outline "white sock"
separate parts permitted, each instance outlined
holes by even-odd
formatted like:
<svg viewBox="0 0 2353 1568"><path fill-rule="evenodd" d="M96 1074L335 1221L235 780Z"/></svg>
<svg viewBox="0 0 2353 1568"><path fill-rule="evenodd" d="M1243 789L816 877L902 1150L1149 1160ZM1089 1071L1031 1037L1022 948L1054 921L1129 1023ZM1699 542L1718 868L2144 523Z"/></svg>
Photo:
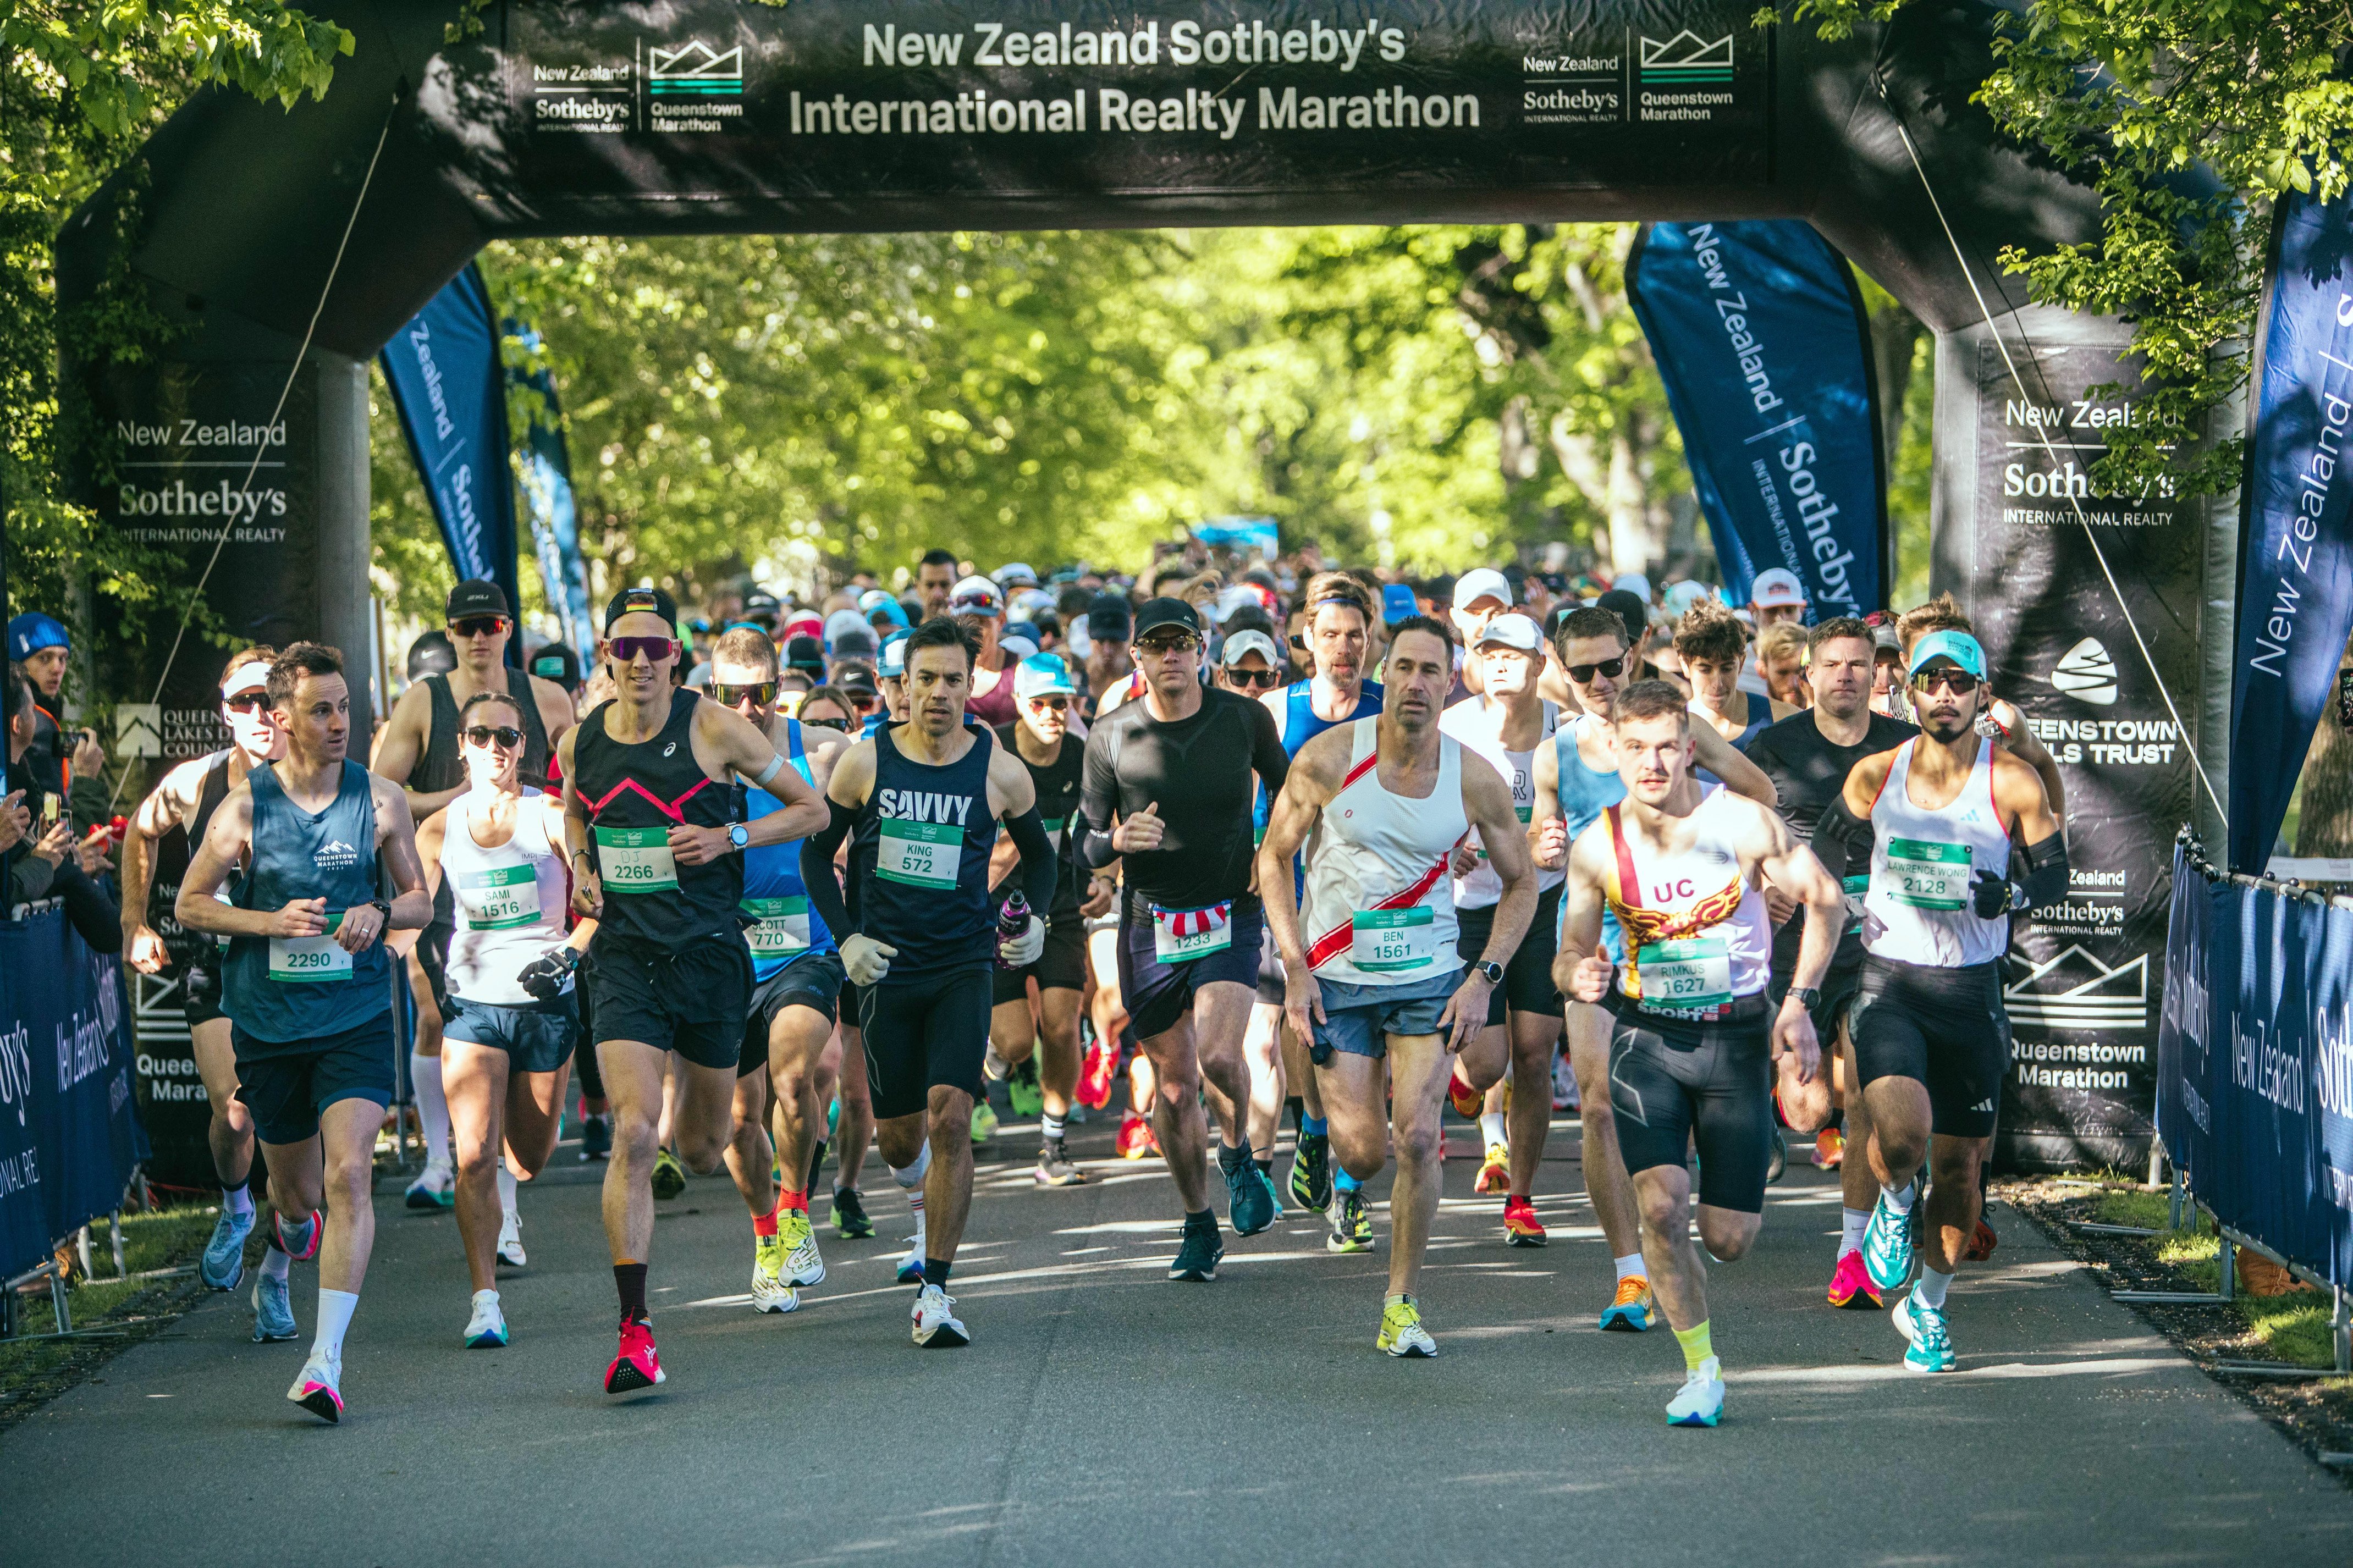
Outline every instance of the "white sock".
<svg viewBox="0 0 2353 1568"><path fill-rule="evenodd" d="M1049 1142L1060 1140L1064 1136L1065 1127L1064 1119L1050 1113L1041 1113L1040 1129L1043 1139Z"/></svg>
<svg viewBox="0 0 2353 1568"><path fill-rule="evenodd" d="M1002 1057L992 1043L986 1048L984 1061L984 1073L990 1081L1001 1081L1007 1078L1010 1069L1009 1064Z"/></svg>
<svg viewBox="0 0 2353 1568"><path fill-rule="evenodd" d="M1647 1278L1641 1253L1638 1252L1615 1258L1614 1262L1617 1279L1621 1281L1630 1277Z"/></svg>
<svg viewBox="0 0 2353 1568"><path fill-rule="evenodd" d="M1841 1207L1841 1234L1838 1256L1842 1257L1848 1253L1860 1251L1863 1244L1871 1215L1869 1210Z"/></svg>
<svg viewBox="0 0 2353 1568"><path fill-rule="evenodd" d="M1507 1141L1504 1115L1500 1111L1482 1112L1479 1123L1485 1144L1490 1147L1505 1144Z"/></svg>
<svg viewBox="0 0 2353 1568"><path fill-rule="evenodd" d="M1947 1295L1955 1275L1938 1272L1924 1265L1920 1278L1915 1286L1914 1294L1922 1305L1942 1310L1947 1299Z"/></svg>
<svg viewBox="0 0 2353 1568"><path fill-rule="evenodd" d="M888 1166L894 1182L902 1188L919 1196L931 1160L930 1145L927 1141L923 1146L917 1160L906 1167Z"/></svg>
<svg viewBox="0 0 2353 1568"><path fill-rule="evenodd" d="M224 1190L223 1205L225 1212L234 1216L244 1217L253 1215L255 1209L248 1181L231 1190Z"/></svg>
<svg viewBox="0 0 2353 1568"><path fill-rule="evenodd" d="M318 1294L318 1316L316 1335L311 1351L313 1356L324 1353L339 1363L343 1339L360 1298L357 1293L331 1289L322 1286Z"/></svg>
<svg viewBox="0 0 2353 1568"><path fill-rule="evenodd" d="M515 1177L501 1158L496 1169L497 1184L502 1216L514 1216L518 1215L517 1199L518 1184Z"/></svg>
<svg viewBox="0 0 2353 1568"><path fill-rule="evenodd" d="M282 1282L290 1277L291 1256L274 1247L265 1247L260 1269L263 1276Z"/></svg>
<svg viewBox="0 0 2353 1568"><path fill-rule="evenodd" d="M1908 1215L1913 1207L1916 1192L1916 1183L1907 1182L1900 1191L1882 1185L1882 1197L1894 1212L1900 1215Z"/></svg>
<svg viewBox="0 0 2353 1568"><path fill-rule="evenodd" d="M438 1055L426 1056L412 1050L408 1060L424 1135L427 1163L444 1165L448 1163L449 1121L442 1078L442 1060Z"/></svg>

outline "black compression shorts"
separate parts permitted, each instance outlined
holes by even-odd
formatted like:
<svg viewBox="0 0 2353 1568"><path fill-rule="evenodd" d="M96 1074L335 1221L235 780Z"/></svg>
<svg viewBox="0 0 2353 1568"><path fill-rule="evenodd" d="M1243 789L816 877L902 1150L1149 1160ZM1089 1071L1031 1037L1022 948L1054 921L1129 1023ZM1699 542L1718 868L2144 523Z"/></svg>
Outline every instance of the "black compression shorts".
<svg viewBox="0 0 2353 1568"><path fill-rule="evenodd" d="M977 1099L985 1092L982 1066L989 1037L992 984L988 969L975 969L906 984L885 984L858 989L860 1021L867 1059L874 1117L880 1121L924 1112L932 1088L947 1086Z"/></svg>
<svg viewBox="0 0 2353 1568"><path fill-rule="evenodd" d="M1769 1012L1759 998L1734 1003L1734 1019L1704 1024L1673 1024L1624 1006L1617 1009L1611 1033L1609 1084L1614 1120L1624 1164L1630 1175L1659 1166L1683 1166L1688 1146L1695 1142L1700 1163L1699 1198L1703 1204L1742 1213L1762 1213L1772 1133Z"/></svg>
<svg viewBox="0 0 2353 1568"><path fill-rule="evenodd" d="M1118 965L1122 998L1139 1038L1150 1038L1171 1029L1190 1008L1200 986L1223 981L1255 987L1264 944L1263 910L1254 897L1235 900L1229 925L1231 939L1226 947L1189 961L1164 963L1157 959L1154 920L1130 905L1124 907L1119 935Z"/></svg>
<svg viewBox="0 0 2353 1568"><path fill-rule="evenodd" d="M1027 999L1026 979L1035 978L1041 991L1054 989L1082 990L1086 976L1086 950L1082 920L1074 913L1063 919L1049 920L1041 956L1033 963L1018 971L992 967L992 999L995 1005Z"/></svg>
<svg viewBox="0 0 2353 1568"><path fill-rule="evenodd" d="M2002 1082L2012 1056L2010 1028L2000 997L2000 961L1959 968L1926 966L1866 955L1849 1021L1861 1082L1865 1088L1882 1077L1901 1077L1922 1082L1929 1094L1934 1134L1971 1139L1989 1138L1996 1129Z"/></svg>
<svg viewBox="0 0 2353 1568"><path fill-rule="evenodd" d="M777 1016L787 1006L802 1006L821 1015L829 1028L837 1018L836 1009L846 984L842 963L836 953L826 952L804 953L754 986L749 1004L737 1065L739 1078L767 1066L771 1028Z"/></svg>
<svg viewBox="0 0 2353 1568"><path fill-rule="evenodd" d="M200 1025L227 1017L222 1007L222 964L226 955L214 953L207 955L203 962L188 964L179 972L185 1019L191 1031Z"/></svg>
<svg viewBox="0 0 2353 1568"><path fill-rule="evenodd" d="M1838 1030L1841 1022L1849 1018L1859 987L1862 971L1860 963L1841 968L1833 966L1821 981L1820 1000L1809 1011L1824 1059L1830 1058L1837 1050ZM1776 969L1767 991L1768 997L1778 1006L1792 984L1793 973Z"/></svg>
<svg viewBox="0 0 2353 1568"><path fill-rule="evenodd" d="M1485 1023L1491 1027L1504 1024L1508 1010L1559 1019L1565 1016L1565 1001L1554 984L1551 970L1557 948L1561 886L1557 886L1540 894L1533 920L1514 955L1506 962L1504 984L1490 990ZM1474 909L1457 909L1458 952L1467 965L1481 959L1492 933L1495 906Z"/></svg>

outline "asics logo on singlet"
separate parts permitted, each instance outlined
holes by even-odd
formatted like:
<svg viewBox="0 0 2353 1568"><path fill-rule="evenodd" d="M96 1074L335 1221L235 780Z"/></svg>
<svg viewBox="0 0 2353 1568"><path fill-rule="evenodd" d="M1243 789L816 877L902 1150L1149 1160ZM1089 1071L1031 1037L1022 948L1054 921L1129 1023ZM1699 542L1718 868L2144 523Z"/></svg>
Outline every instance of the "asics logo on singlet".
<svg viewBox="0 0 2353 1568"><path fill-rule="evenodd" d="M322 869L348 868L358 865L358 854L352 846L342 841L331 839L314 853L314 863Z"/></svg>
<svg viewBox="0 0 2353 1568"><path fill-rule="evenodd" d="M876 804L880 815L912 822L966 825L973 797L931 791L883 788L878 792Z"/></svg>
<svg viewBox="0 0 2353 1568"><path fill-rule="evenodd" d="M674 741L666 744L661 754L666 758L674 755L678 743Z"/></svg>

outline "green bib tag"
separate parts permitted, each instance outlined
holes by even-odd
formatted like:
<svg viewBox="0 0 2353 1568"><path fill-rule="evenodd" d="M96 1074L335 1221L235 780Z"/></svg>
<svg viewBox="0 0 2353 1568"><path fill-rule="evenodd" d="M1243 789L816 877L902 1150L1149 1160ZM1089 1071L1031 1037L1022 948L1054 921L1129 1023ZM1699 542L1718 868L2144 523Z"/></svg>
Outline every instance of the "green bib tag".
<svg viewBox="0 0 2353 1568"><path fill-rule="evenodd" d="M1972 851L1969 846L1893 837L1888 846L1887 872L1890 896L1899 904L1927 910L1956 911L1967 907L1972 869Z"/></svg>
<svg viewBox="0 0 2353 1568"><path fill-rule="evenodd" d="M469 930L480 931L512 929L537 924L542 914L536 872L529 864L457 873L454 879L454 897Z"/></svg>
<svg viewBox="0 0 2353 1568"><path fill-rule="evenodd" d="M1732 1001L1728 942L1719 936L1663 941L1639 947L1636 961L1642 994L1639 1001L1645 1008L1697 1009L1721 1006Z"/></svg>
<svg viewBox="0 0 2353 1568"><path fill-rule="evenodd" d="M1408 971L1430 966L1437 961L1439 945L1434 910L1425 904L1400 910L1357 911L1352 914L1351 963L1359 970L1375 973Z"/></svg>
<svg viewBox="0 0 2353 1568"><path fill-rule="evenodd" d="M884 816L881 820L875 875L884 879L926 888L947 889L957 887L964 833L960 826L935 823L919 823Z"/></svg>
<svg viewBox="0 0 2353 1568"><path fill-rule="evenodd" d="M807 900L804 897L742 900L739 909L758 922L746 930L746 940L754 960L790 958L807 951L810 945L810 922Z"/></svg>
<svg viewBox="0 0 2353 1568"><path fill-rule="evenodd" d="M665 828L597 827L594 829L603 885L607 891L628 895L676 890L679 887L673 856Z"/></svg>
<svg viewBox="0 0 2353 1568"><path fill-rule="evenodd" d="M343 919L341 910L329 917L328 932L307 938L269 938L268 979L281 984L334 983L352 979L354 957L334 940L333 933Z"/></svg>

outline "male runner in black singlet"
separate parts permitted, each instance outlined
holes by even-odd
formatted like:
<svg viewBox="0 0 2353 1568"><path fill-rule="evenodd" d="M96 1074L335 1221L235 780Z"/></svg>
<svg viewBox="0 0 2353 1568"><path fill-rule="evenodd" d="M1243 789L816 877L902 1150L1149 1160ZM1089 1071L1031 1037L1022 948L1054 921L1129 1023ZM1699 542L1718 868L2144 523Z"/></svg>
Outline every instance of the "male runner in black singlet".
<svg viewBox="0 0 2353 1568"><path fill-rule="evenodd" d="M674 1138L681 1161L699 1174L718 1170L732 1130L732 1106L753 970L738 917L745 847L786 843L821 826L824 805L759 730L733 710L671 682L680 651L674 603L660 589L635 588L619 593L607 607L602 651L618 693L558 742L576 909L601 921L594 943L593 1014L602 1075L615 1119L615 1144L604 1182L604 1215L621 1307L619 1351L605 1375L607 1393L625 1394L664 1381L646 1310L646 1273L653 1226L651 1184L667 1052L680 1055ZM785 807L748 824L735 820L733 774L769 791Z"/></svg>
<svg viewBox="0 0 2353 1568"><path fill-rule="evenodd" d="M965 1345L969 1337L944 1289L969 1209L973 1167L970 1126L991 1024L991 952L1014 969L1038 962L1053 899L1056 855L1037 811L1030 774L1019 759L964 717L979 642L953 621L937 617L916 628L903 645L909 720L856 743L837 764L828 788L831 821L802 847L802 876L813 905L838 939L845 970L856 984L881 1152L894 1170L913 1167L930 1144L923 1284L913 1312L913 1342L926 1349ZM988 881L990 852L1001 819L1020 852L1020 885L1032 912L1024 931L1000 943ZM845 837L851 838L848 903L833 856Z"/></svg>

